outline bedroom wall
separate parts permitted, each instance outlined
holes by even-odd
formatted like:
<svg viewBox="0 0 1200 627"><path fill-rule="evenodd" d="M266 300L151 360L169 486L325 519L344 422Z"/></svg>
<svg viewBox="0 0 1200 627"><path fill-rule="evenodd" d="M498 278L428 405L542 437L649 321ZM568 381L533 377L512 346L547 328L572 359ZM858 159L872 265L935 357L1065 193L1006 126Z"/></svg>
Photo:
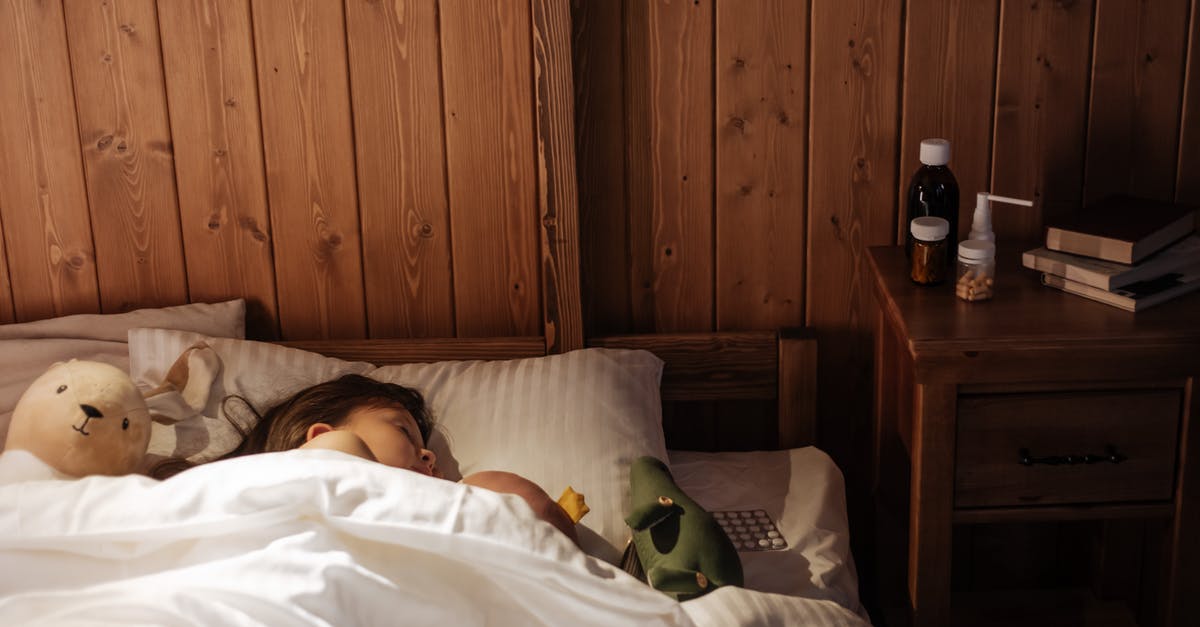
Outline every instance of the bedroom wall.
<svg viewBox="0 0 1200 627"><path fill-rule="evenodd" d="M538 166L536 157L531 3L525 2L322 0L5 0L0 3L0 264L0 322L239 297L250 299L251 333L270 338L542 335L539 271Z"/></svg>
<svg viewBox="0 0 1200 627"><path fill-rule="evenodd" d="M251 333L270 338L534 335L542 333L538 201L530 2L452 0L190 0L0 0L0 322L242 296L251 302ZM1042 218L1117 189L1200 203L1200 18L1196 0L1128 1L875 0L572 0L584 320L589 335L637 331L735 330L810 325L820 336L822 440L844 463L866 453L870 375L871 296L861 252L869 245L892 243L902 226L896 215L923 136L948 137L963 197L982 189L1038 200L1034 210L998 208L995 227L1002 242L1038 237Z"/></svg>
<svg viewBox="0 0 1200 627"><path fill-rule="evenodd" d="M968 231L975 191L1035 199L1034 209L997 207L994 226L1001 245L1041 238L1042 220L1116 190L1200 204L1200 14L1196 0L1141 2L1122 0L781 0L573 1L585 321L589 335L617 331L740 329L808 325L820 339L820 441L853 476L869 460L873 298L863 254L867 246L892 244L903 227L898 215L923 137L946 137L953 145L952 167L962 191L960 229Z"/></svg>

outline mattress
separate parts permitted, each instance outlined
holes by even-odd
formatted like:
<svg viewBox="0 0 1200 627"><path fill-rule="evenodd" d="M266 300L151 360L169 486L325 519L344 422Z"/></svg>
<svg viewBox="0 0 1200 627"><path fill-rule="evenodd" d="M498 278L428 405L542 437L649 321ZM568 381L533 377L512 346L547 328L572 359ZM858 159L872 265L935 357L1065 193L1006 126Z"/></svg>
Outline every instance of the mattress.
<svg viewBox="0 0 1200 627"><path fill-rule="evenodd" d="M787 542L787 548L781 550L740 552L747 588L765 592L832 601L866 618L858 596L857 575L850 549L844 483L841 472L827 454L813 446L780 451L734 452L711 453L670 451L669 458L672 474L682 489L708 511L747 510L765 510Z"/></svg>

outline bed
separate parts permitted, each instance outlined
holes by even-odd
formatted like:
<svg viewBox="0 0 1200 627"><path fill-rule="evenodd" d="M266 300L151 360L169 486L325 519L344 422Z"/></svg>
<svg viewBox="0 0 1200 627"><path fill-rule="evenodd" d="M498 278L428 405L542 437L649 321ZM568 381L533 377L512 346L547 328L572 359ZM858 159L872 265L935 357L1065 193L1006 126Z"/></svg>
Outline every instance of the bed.
<svg viewBox="0 0 1200 627"><path fill-rule="evenodd" d="M0 454L0 624L469 624L863 625L841 473L815 443L816 341L803 331L601 335L585 333L569 2L538 0L483 11L457 3L427 2L411 16L397 3L345 3L314 3L317 19L287 3L255 3L252 29L249 10L216 11L217 3L187 2L167 12L138 18L138 39L162 44L162 85L127 67L124 72L164 91L129 100L82 92L73 100L86 126L53 139L50 149L108 163L78 138L128 131L121 159L176 150L176 160L138 179L181 201L178 207L123 190L124 180L89 162L87 186L116 192L54 202L49 216L21 198L7 206L38 220L4 220L5 242L39 242L56 233L50 253L34 245L7 248L9 287L0 278L0 318L24 321L0 326L0 442L18 396L54 361L75 358L103 361L125 369L146 392L155 421L145 473L183 461L196 466L162 481L141 475L65 479L20 450ZM517 471L554 495L568 485L584 493L592 510L580 523L582 551L536 519L513 497L419 476L329 451L298 451L214 461L238 443L245 416L222 413L222 399L237 393L259 406L306 385L349 372L384 378L421 388L435 410L439 463L451 478L484 468ZM708 510L762 510L776 522L789 548L741 553L747 581L679 604L616 567L629 532L623 522L629 461L646 453L667 461L683 489ZM60 10L51 2L36 23L65 56L64 28L72 37L109 32L122 41L135 31L105 11ZM103 73L77 59L74 75L50 53L41 72L65 87L125 68L135 57L105 55ZM170 108L171 133L139 110L121 108L131 128L114 130L91 119L99 103ZM335 115L328 124L306 125L292 119L295 101ZM51 193L83 189L83 172L57 171ZM266 341L287 337L462 335L441 338ZM29 118L75 120L74 111L51 111L30 95ZM348 54L353 81L309 80L308 70L341 72ZM60 284L62 248L81 279ZM86 223L85 204L97 231L70 235L58 227ZM435 51L409 55L396 34ZM411 123L438 139L429 146L408 130ZM328 159L308 155L299 145L330 149ZM211 144L232 158L213 160L201 147ZM180 60L203 59L202 67L180 70ZM304 48L306 63L292 64L290 52ZM102 306L112 313L65 315Z"/></svg>
<svg viewBox="0 0 1200 627"><path fill-rule="evenodd" d="M233 392L257 399L349 371L404 382L426 390L444 439L437 443L452 477L485 467L510 469L533 479L551 493L573 483L594 509L581 523L582 552L528 514L510 497L415 475L328 451L297 451L206 463L161 482L142 476L56 479L31 456L6 450L0 457L0 622L7 624L131 623L180 624L375 624L394 621L404 610L404 622L466 624L789 624L850 625L863 623L848 535L841 473L818 448L791 445L812 432L811 394L778 394L777 390L812 390L814 340L790 333L677 334L595 338L587 349L547 355L543 338L257 342L242 338L240 302L0 326L0 345L10 377L35 375L44 362L71 353L110 361L128 369L144 390L156 386L174 366L177 386L149 400L157 419L151 448L160 457L206 461L235 440L214 426L214 401ZM683 489L710 511L756 509L768 511L789 544L788 550L742 552L747 588L725 588L680 604L634 580L615 566L626 534L614 509L627 478L619 466L643 452L665 458ZM720 452L671 451L661 428L662 405L701 398L746 402L774 398L779 406L778 451ZM2 417L20 382L10 381L0 405Z"/></svg>

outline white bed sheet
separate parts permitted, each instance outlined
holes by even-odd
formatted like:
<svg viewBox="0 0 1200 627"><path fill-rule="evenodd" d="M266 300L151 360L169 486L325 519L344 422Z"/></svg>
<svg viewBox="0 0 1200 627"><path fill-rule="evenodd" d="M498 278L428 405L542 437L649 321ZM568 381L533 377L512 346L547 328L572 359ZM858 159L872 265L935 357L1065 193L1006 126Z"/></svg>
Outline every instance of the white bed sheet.
<svg viewBox="0 0 1200 627"><path fill-rule="evenodd" d="M41 462L21 450L0 454L0 616L0 624L313 625L432 624L443 625L863 625L859 617L834 602L727 588L680 605L608 564L584 554L548 524L536 519L522 499L395 469L331 451L293 451L227 460L195 468L162 482L138 476L57 480Z"/></svg>
<svg viewBox="0 0 1200 627"><path fill-rule="evenodd" d="M846 509L844 480L840 471L828 455L814 446L780 451L732 452L713 453L669 451L671 471L680 487L708 511L761 509L767 511L788 543L788 549L777 551L744 551L739 553L742 560L747 588L776 594L830 600L866 618L858 593L857 575L850 548L850 538Z"/></svg>

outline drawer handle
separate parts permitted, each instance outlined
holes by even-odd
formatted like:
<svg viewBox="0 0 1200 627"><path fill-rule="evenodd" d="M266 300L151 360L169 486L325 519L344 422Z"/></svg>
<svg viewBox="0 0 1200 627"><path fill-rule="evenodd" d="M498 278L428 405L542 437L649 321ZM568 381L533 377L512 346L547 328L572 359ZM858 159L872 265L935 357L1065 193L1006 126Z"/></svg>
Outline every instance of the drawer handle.
<svg viewBox="0 0 1200 627"><path fill-rule="evenodd" d="M1060 465L1094 464L1104 462L1117 464L1128 459L1119 453L1114 446L1107 446L1105 454L1083 454L1061 455L1041 457L1035 457L1030 453L1029 449L1023 448L1019 450L1019 464L1027 466L1031 466L1035 464Z"/></svg>

